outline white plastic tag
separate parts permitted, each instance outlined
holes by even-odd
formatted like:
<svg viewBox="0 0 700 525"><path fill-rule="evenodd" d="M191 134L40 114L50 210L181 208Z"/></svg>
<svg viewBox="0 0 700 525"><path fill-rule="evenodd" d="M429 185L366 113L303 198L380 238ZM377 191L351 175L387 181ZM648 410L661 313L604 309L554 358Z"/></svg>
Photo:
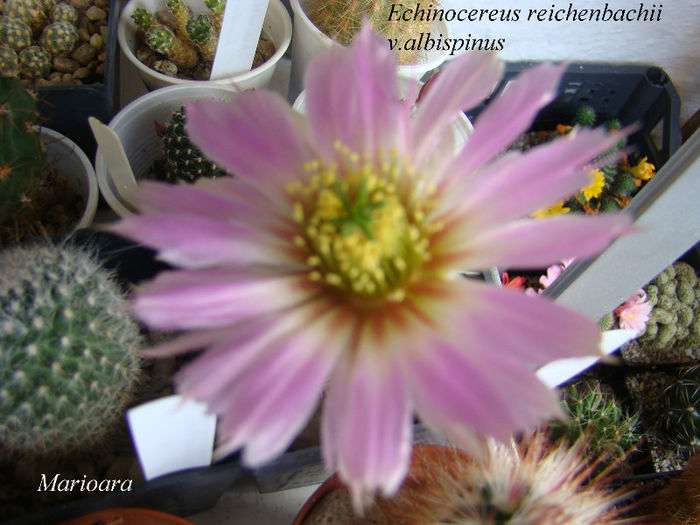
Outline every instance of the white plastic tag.
<svg viewBox="0 0 700 525"><path fill-rule="evenodd" d="M236 74L248 71L251 69L256 49L262 29L264 19L268 4L268 0L227 0L226 4L217 48L211 71L210 79L215 80L230 77Z"/></svg>
<svg viewBox="0 0 700 525"><path fill-rule="evenodd" d="M178 395L172 395L137 406L127 411L126 415L132 438L145 479L149 480L170 473L187 469L211 465L216 423L216 416L207 414L204 403L187 400Z"/></svg>
<svg viewBox="0 0 700 525"><path fill-rule="evenodd" d="M598 357L592 356L591 357L571 358L556 360L540 368L537 372L538 377L551 388L557 387L587 369L598 361ZM610 330L602 333L601 347L604 354L609 355L623 345L636 337L639 333L634 330Z"/></svg>

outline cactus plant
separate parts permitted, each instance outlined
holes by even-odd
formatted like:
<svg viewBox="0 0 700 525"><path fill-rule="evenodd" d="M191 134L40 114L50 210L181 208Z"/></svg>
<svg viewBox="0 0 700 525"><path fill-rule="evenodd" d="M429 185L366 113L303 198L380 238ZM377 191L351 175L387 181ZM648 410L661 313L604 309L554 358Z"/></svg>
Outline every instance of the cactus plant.
<svg viewBox="0 0 700 525"><path fill-rule="evenodd" d="M218 42L218 38L211 17L204 14L198 14L189 19L186 24L186 33L189 39L196 47L204 59L212 61L214 60Z"/></svg>
<svg viewBox="0 0 700 525"><path fill-rule="evenodd" d="M220 31L221 25L223 18L224 11L226 3L226 0L205 0L206 7L210 10L210 14L212 22L214 26L216 34L218 35Z"/></svg>
<svg viewBox="0 0 700 525"><path fill-rule="evenodd" d="M562 439L572 444L584 435L588 436L589 450L594 458L606 454L613 458L622 457L636 446L641 436L636 430L640 418L635 414L629 414L617 403L612 394L608 395L604 394L599 384L587 384L582 383L571 385L563 392L562 403L567 419L562 421L552 421L549 426L551 434L553 440L558 441Z"/></svg>
<svg viewBox="0 0 700 525"><path fill-rule="evenodd" d="M35 45L31 45L21 50L19 54L19 62L21 74L29 78L40 78L47 75L51 68L51 57L41 46Z"/></svg>
<svg viewBox="0 0 700 525"><path fill-rule="evenodd" d="M0 45L0 71L2 71L2 76L8 76L12 77L17 75L19 72L19 59L17 53L11 49Z"/></svg>
<svg viewBox="0 0 700 525"><path fill-rule="evenodd" d="M685 446L700 446L700 365L686 368L682 371L677 381L668 388L664 394L664 400L666 412L664 423L664 427L674 441Z"/></svg>
<svg viewBox="0 0 700 525"><path fill-rule="evenodd" d="M203 177L211 178L226 175L226 173L209 160L205 158L201 152L188 138L185 129L186 120L183 107L173 113L163 132L163 139L165 159L164 168L166 180L173 182L182 181L191 183Z"/></svg>
<svg viewBox="0 0 700 525"><path fill-rule="evenodd" d="M126 299L110 273L101 267L90 252L68 244L59 246L44 243L31 246L19 246L0 252L0 265L3 269L0 286L0 445L4 457L53 457L85 449L100 441L119 421L137 381L139 361L135 353L140 344L139 329L129 315Z"/></svg>
<svg viewBox="0 0 700 525"><path fill-rule="evenodd" d="M48 20L47 3L42 0L5 0L5 12L8 16L21 19L35 32L40 32Z"/></svg>
<svg viewBox="0 0 700 525"><path fill-rule="evenodd" d="M153 27L158 24L158 22L154 14L145 8L141 7L137 7L131 15L132 20L142 29L145 31L147 31Z"/></svg>
<svg viewBox="0 0 700 525"><path fill-rule="evenodd" d="M3 15L0 19L0 44L15 51L19 51L31 44L31 30L23 20Z"/></svg>
<svg viewBox="0 0 700 525"><path fill-rule="evenodd" d="M36 102L31 94L24 89L17 78L0 77L0 134L3 138L0 142L0 205L0 226L14 220L23 210L38 176L43 168L46 160L43 146L40 141L37 131L34 127L38 119Z"/></svg>
<svg viewBox="0 0 700 525"><path fill-rule="evenodd" d="M193 15L192 9L182 0L167 0L166 3L168 8L175 18L177 31L180 36L186 37L187 34L186 29L187 22Z"/></svg>
<svg viewBox="0 0 700 525"><path fill-rule="evenodd" d="M41 46L50 54L56 56L68 55L75 47L78 41L78 34L77 30L73 24L65 20L59 20L48 25L44 28L39 41Z"/></svg>
<svg viewBox="0 0 700 525"><path fill-rule="evenodd" d="M168 57L179 67L187 69L193 68L198 63L198 56L196 50L187 42L178 36L165 26L160 24L150 28L146 34L146 43L155 51Z"/></svg>
<svg viewBox="0 0 700 525"><path fill-rule="evenodd" d="M77 10L71 5L65 2L59 2L54 5L51 10L51 17L54 22L61 21L66 21L70 23L75 26L78 21L79 16Z"/></svg>

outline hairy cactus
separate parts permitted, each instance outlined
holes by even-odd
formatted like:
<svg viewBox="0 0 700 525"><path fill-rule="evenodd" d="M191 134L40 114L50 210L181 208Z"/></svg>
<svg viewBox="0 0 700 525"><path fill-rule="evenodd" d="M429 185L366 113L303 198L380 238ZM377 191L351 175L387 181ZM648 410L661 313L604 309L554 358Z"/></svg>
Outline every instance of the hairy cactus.
<svg viewBox="0 0 700 525"><path fill-rule="evenodd" d="M20 72L25 76L29 78L41 78L47 75L51 68L51 57L41 46L35 45L31 45L21 51L19 57Z"/></svg>
<svg viewBox="0 0 700 525"><path fill-rule="evenodd" d="M218 38L212 22L211 17L204 14L198 14L188 20L186 24L186 33L189 39L196 47L204 59L213 61L214 59L218 43Z"/></svg>
<svg viewBox="0 0 700 525"><path fill-rule="evenodd" d="M562 403L567 419L563 421L553 421L550 425L552 439L558 441L562 439L572 443L576 442L581 436L586 435L589 442L589 449L595 458L606 454L612 458L624 456L628 451L632 450L642 436L635 431L639 422L639 417L635 414L631 415L625 412L611 395L606 396L598 384L592 385L579 384L570 386L567 390L563 392Z"/></svg>
<svg viewBox="0 0 700 525"><path fill-rule="evenodd" d="M574 119L574 123L579 125L591 127L595 124L597 116L595 110L590 106L582 106L577 112Z"/></svg>
<svg viewBox="0 0 700 525"><path fill-rule="evenodd" d="M28 247L16 247L0 252L0 267L4 268L0 281L0 422L0 447L3 456L58 456L87 448L103 439L121 419L137 380L139 364L135 351L140 344L139 329L129 315L126 299L109 272L100 267L91 253L71 245L55 246L47 243Z"/></svg>
<svg viewBox="0 0 700 525"><path fill-rule="evenodd" d="M167 181L174 182L182 181L192 183L203 177L211 178L226 175L226 173L205 157L201 152L189 139L185 130L186 119L182 108L173 114L163 133L163 139L165 159L165 176Z"/></svg>
<svg viewBox="0 0 700 525"><path fill-rule="evenodd" d="M664 392L665 414L664 426L673 440L685 446L700 446L700 365L685 369L680 375L679 379Z"/></svg>
<svg viewBox="0 0 700 525"><path fill-rule="evenodd" d="M170 58L177 66L187 69L193 68L197 64L198 56L196 51L193 46L175 34L165 26L161 25L156 25L147 31L146 36L146 43L155 51Z"/></svg>
<svg viewBox="0 0 700 525"><path fill-rule="evenodd" d="M32 95L24 89L17 78L0 77L0 135L2 139L0 143L0 225L7 224L21 213L39 174L44 167L46 156L35 126L38 119L36 102Z"/></svg>
<svg viewBox="0 0 700 525"><path fill-rule="evenodd" d="M700 283L694 269L685 262L676 262L658 275L645 289L648 297L647 302L653 307L645 330L636 341L644 348L658 350L674 347L681 345L696 346L700 343Z"/></svg>
<svg viewBox="0 0 700 525"><path fill-rule="evenodd" d="M78 41L78 32L73 24L65 20L59 20L48 25L44 28L39 41L42 47L50 54L56 56L68 55L75 47Z"/></svg>
<svg viewBox="0 0 700 525"><path fill-rule="evenodd" d="M31 44L31 30L27 24L21 19L7 16L2 16L0 19L0 44L15 51L19 51Z"/></svg>

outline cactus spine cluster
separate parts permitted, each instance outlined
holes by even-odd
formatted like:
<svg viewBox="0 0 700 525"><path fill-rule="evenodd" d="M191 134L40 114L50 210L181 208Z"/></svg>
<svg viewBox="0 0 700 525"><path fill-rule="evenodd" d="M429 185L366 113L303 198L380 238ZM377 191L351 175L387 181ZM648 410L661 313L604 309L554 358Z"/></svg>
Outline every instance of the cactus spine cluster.
<svg viewBox="0 0 700 525"><path fill-rule="evenodd" d="M17 218L31 199L31 192L41 171L44 167L46 158L44 148L40 141L38 131L35 126L38 119L36 103L32 95L24 89L17 78L0 77L0 134L1 138L0 147L0 225L6 225Z"/></svg>
<svg viewBox="0 0 700 525"><path fill-rule="evenodd" d="M660 350L681 345L696 346L700 344L700 283L694 269L688 264L681 261L673 264L660 273L645 289L648 297L647 301L653 308L650 314L646 329L637 340L643 349L651 349Z"/></svg>
<svg viewBox="0 0 700 525"><path fill-rule="evenodd" d="M0 267L4 268L0 281L0 447L3 457L54 457L85 449L103 439L121 419L137 380L139 364L135 351L140 345L139 329L129 315L126 299L110 273L101 267L90 252L70 245L56 246L46 243L27 247L19 246L0 252Z"/></svg>
<svg viewBox="0 0 700 525"><path fill-rule="evenodd" d="M170 182L182 181L192 183L203 177L210 178L226 175L226 173L205 157L201 152L188 138L185 128L186 120L183 107L174 112L163 133L163 139L165 159L165 178Z"/></svg>
<svg viewBox="0 0 700 525"><path fill-rule="evenodd" d="M665 410L666 410L664 426L673 440L682 445L689 446L700 446L700 365L686 368L680 375L679 379L667 389L664 395Z"/></svg>

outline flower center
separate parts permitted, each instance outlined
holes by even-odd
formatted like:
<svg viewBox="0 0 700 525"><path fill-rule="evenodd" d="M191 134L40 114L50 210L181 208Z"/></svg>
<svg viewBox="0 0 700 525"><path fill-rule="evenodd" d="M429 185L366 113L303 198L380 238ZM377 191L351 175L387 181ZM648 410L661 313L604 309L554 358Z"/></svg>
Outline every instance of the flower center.
<svg viewBox="0 0 700 525"><path fill-rule="evenodd" d="M294 238L295 245L307 251L306 261L312 268L308 278L361 298L381 298L397 302L404 299L407 286L417 278L424 262L430 260L429 238L440 226L427 223L426 216L434 205L430 199L412 192L418 177L412 167L395 152L384 154L380 152L375 160L368 155L360 156L341 144L335 144L340 161L330 164L320 160L309 162L303 167L309 178L307 183L296 182L289 185L286 189L292 198L294 219L301 226L301 234Z"/></svg>

